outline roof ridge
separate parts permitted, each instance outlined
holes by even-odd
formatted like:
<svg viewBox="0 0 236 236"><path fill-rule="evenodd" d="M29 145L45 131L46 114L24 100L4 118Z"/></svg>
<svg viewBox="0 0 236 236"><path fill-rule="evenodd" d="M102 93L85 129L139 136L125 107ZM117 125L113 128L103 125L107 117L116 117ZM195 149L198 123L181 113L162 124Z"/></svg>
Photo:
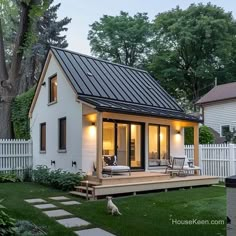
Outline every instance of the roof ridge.
<svg viewBox="0 0 236 236"><path fill-rule="evenodd" d="M113 62L100 58L91 56L86 54L81 53L66 49L54 46L50 46L50 49L54 49L68 52L74 54L82 56L93 59L94 60L100 61L115 65L120 66L131 69L132 70L134 70L139 71L144 73L149 74L148 72L142 69L137 68L130 66L128 66L126 65Z"/></svg>

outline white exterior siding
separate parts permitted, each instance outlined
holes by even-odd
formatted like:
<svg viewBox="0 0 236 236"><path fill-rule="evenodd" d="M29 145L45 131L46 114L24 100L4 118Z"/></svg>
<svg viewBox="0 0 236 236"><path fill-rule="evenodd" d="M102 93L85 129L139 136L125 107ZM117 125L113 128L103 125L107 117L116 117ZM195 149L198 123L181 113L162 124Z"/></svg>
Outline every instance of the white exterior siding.
<svg viewBox="0 0 236 236"><path fill-rule="evenodd" d="M54 57L52 56L44 78L46 84L42 86L31 118L31 131L33 142L33 154L34 158L33 162L34 166L39 165L45 165L53 169L61 168L68 171L78 172L82 167L82 105L76 101L76 96ZM66 141L67 149L65 153L58 153L58 119L66 116ZM48 106L48 99L49 85L48 78L54 74L57 73L58 92L57 103ZM40 124L46 122L46 153L40 153ZM77 165L72 168L72 161L76 161ZM51 160L55 161L55 166L51 164Z"/></svg>
<svg viewBox="0 0 236 236"><path fill-rule="evenodd" d="M230 101L225 101L204 105L204 124L209 127L221 134L221 126L224 125L230 125L231 129L236 125L236 100L228 100Z"/></svg>

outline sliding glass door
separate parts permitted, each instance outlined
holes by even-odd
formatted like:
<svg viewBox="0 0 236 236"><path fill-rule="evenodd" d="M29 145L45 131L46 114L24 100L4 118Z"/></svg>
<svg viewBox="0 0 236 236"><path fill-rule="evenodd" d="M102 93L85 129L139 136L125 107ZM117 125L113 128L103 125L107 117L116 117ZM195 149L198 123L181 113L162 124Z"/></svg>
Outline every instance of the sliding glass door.
<svg viewBox="0 0 236 236"><path fill-rule="evenodd" d="M169 143L170 138L169 131L169 126L155 125L149 125L149 150L149 154L148 159L149 167L162 166L166 165L168 164L169 154Z"/></svg>
<svg viewBox="0 0 236 236"><path fill-rule="evenodd" d="M143 124L131 123L132 122L107 121L103 121L103 155L117 155L117 161L119 165L127 165L134 169L144 169L144 139L143 141L144 133L144 128Z"/></svg>

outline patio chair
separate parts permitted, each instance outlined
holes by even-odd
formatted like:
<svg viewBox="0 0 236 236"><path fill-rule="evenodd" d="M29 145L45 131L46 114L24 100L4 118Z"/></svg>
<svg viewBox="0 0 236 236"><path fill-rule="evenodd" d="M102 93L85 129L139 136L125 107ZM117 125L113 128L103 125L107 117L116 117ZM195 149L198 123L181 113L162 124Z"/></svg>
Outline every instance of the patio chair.
<svg viewBox="0 0 236 236"><path fill-rule="evenodd" d="M116 155L112 156L103 156L103 160L105 164L104 166L103 164L102 174L109 174L112 178L113 174L116 174L128 172L130 176L131 174L130 167L128 166L122 165L118 165L117 163L117 159Z"/></svg>
<svg viewBox="0 0 236 236"><path fill-rule="evenodd" d="M180 176L181 173L184 173L183 166L184 168L185 158L186 157L173 157L170 165L167 166L165 173L170 173L171 177L175 173Z"/></svg>
<svg viewBox="0 0 236 236"><path fill-rule="evenodd" d="M185 155L185 163L183 168L184 172L186 172L188 174L192 172L197 171L199 172L199 175L202 175L201 171L202 172L200 167L199 166L195 166L193 161L190 161Z"/></svg>

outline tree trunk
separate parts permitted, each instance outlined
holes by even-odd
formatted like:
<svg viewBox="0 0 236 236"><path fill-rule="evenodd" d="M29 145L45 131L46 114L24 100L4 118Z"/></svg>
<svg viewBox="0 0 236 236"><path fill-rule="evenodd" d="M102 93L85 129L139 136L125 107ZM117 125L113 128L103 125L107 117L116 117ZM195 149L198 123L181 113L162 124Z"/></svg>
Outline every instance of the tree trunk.
<svg viewBox="0 0 236 236"><path fill-rule="evenodd" d="M1 93L0 100L0 139L8 139L12 138L12 123L10 122L11 120L11 103L13 99L13 95L10 94L5 92L4 91L5 95L6 96L2 95L3 93L2 89L0 89L0 95Z"/></svg>

